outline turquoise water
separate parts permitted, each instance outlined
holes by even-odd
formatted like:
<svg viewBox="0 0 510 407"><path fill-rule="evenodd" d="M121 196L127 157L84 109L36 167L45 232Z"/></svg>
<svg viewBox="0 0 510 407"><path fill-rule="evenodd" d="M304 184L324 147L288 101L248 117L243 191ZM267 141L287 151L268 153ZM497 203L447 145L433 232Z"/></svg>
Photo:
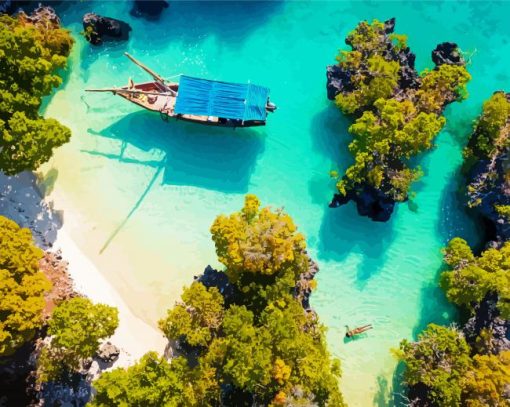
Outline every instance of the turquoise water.
<svg viewBox="0 0 510 407"><path fill-rule="evenodd" d="M440 249L451 236L460 235L476 244L476 230L460 209L456 197L462 146L482 103L494 90L508 88L510 53L508 19L510 3L462 2L275 2L213 3L173 2L159 21L146 21L129 16L130 3L102 1L62 6L63 21L77 34L81 29L81 15L90 10L127 21L134 27L129 42L93 48L79 39L71 58L70 69L64 87L53 96L45 112L72 127L73 141L58 151L55 158L45 169L59 171L56 186L61 198L55 205L64 209L64 220L75 225L73 237L119 290L134 312L152 323L177 299L181 289L208 264L217 265L208 230L215 216L241 208L244 193L256 193L266 205L286 208L306 236L312 255L318 260L321 270L312 303L329 330L327 336L331 352L343 361L342 389L350 406L388 405L393 397L392 383L396 362L389 351L403 338L411 338L428 322L448 323L455 316L435 284L441 261ZM446 108L447 124L437 140L437 149L418 159L426 174L416 186L415 206L400 205L389 222L380 224L358 216L352 204L334 210L326 207L335 188L328 171L345 169L351 160L347 151L349 122L326 99L325 68L343 45L346 34L362 19L385 19L397 17L397 32L407 34L419 68L431 67L430 52L440 41L455 41L470 55L473 80L469 86L470 100ZM135 81L149 78L122 55L125 50L166 76L182 73L214 79L254 83L268 86L279 111L269 117L267 128L230 130L209 128L178 122L163 123L157 115L142 111L122 100L106 94L84 94L83 88L124 85L131 75ZM344 343L344 327L372 323L375 329L359 340Z"/></svg>

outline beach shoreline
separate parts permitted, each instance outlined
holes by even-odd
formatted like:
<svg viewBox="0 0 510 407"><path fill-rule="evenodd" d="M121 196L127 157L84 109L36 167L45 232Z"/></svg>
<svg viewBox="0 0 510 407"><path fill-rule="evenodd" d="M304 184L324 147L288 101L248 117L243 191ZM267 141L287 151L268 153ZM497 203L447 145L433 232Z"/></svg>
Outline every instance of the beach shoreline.
<svg viewBox="0 0 510 407"><path fill-rule="evenodd" d="M84 253L73 239L70 230L73 224L80 224L73 217L72 211L66 205L62 206L63 201L57 198L58 208L55 208L55 197L62 194L56 191L45 197L41 190L36 174L26 172L10 177L0 174L0 215L5 216L13 220L22 227L26 227L30 229L37 245L43 249L53 252L61 251L62 257L68 264L67 272L73 283L74 290L90 299L93 303L101 303L116 307L119 313L119 325L114 335L107 339L121 350L119 357L111 367L125 367L132 364L147 352L153 350L163 355L167 341L158 329L144 321L133 313L116 288L102 273L97 266ZM65 214L66 221L63 220Z"/></svg>
<svg viewBox="0 0 510 407"><path fill-rule="evenodd" d="M73 240L64 225L58 232L57 240L54 244L54 249L62 251L63 258L69 263L68 272L74 283L75 290L83 294L95 303L101 303L116 307L119 313L119 325L114 334L108 340L121 349L120 358L114 363L113 367L125 367L132 364L147 352L153 350L163 355L167 340L160 331L139 318L133 313L113 286L102 274L96 266L79 248Z"/></svg>

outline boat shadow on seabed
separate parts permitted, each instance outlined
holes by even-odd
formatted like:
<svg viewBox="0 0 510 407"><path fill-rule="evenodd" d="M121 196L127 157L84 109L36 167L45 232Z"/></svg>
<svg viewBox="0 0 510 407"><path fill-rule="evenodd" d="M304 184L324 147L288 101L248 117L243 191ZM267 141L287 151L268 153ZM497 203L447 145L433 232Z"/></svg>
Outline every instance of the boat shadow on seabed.
<svg viewBox="0 0 510 407"><path fill-rule="evenodd" d="M191 186L228 193L247 193L249 182L258 155L263 151L264 129L250 129L212 128L196 124L170 120L169 124L159 119L157 115L146 112L137 112L128 115L110 126L99 131L88 129L88 133L94 137L98 136L120 141L113 151L82 150L82 152L96 156L101 156L127 164L141 165L155 168L155 172L146 187L125 218L112 233L103 246L100 252L102 253L139 207L158 179L162 178L162 184ZM142 159L136 157L137 149L144 151Z"/></svg>

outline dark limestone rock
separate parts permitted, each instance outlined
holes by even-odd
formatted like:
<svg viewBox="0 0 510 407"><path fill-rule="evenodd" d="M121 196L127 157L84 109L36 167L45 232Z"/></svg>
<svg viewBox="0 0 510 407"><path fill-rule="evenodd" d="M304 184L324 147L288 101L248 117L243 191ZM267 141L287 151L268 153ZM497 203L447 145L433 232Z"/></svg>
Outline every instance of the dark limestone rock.
<svg viewBox="0 0 510 407"><path fill-rule="evenodd" d="M448 42L444 42L437 45L435 49L432 52L432 59L434 63L438 66L445 64L456 65L465 65L465 61L460 52L456 43Z"/></svg>
<svg viewBox="0 0 510 407"><path fill-rule="evenodd" d="M312 282L315 276L319 271L319 267L317 263L309 257L308 260L309 265L308 270L300 275L300 278L296 285L294 289L294 297L298 299L301 303L304 309L311 312L310 299L313 288Z"/></svg>
<svg viewBox="0 0 510 407"><path fill-rule="evenodd" d="M468 193L471 201L478 200L478 204L471 209L484 220L486 228L486 239L490 241L495 241L497 246L510 239L510 223L508 219L498 213L495 208L496 205L510 205L510 194L507 190L507 183L506 176L510 162L510 158L506 150L495 158L495 165L491 166L490 160L481 160L472 167L467 178L468 184L475 185L483 185L476 188L477 192Z"/></svg>
<svg viewBox="0 0 510 407"><path fill-rule="evenodd" d="M475 313L466 323L463 328L466 339L471 346L476 347L476 340L483 328L492 331L492 337L490 343L492 353L496 354L506 350L510 350L510 321L500 318L500 313L497 307L497 303L498 299L496 294L490 292L480 304L475 307Z"/></svg>
<svg viewBox="0 0 510 407"><path fill-rule="evenodd" d="M130 14L136 17L143 17L150 20L158 19L163 10L169 7L169 2L162 0L133 0L133 7L131 10Z"/></svg>
<svg viewBox="0 0 510 407"><path fill-rule="evenodd" d="M132 29L130 25L120 20L100 16L94 13L86 13L83 18L83 26L85 34L85 38L93 45L99 45L105 41L116 41L127 40L129 37L129 33Z"/></svg>
<svg viewBox="0 0 510 407"><path fill-rule="evenodd" d="M120 354L120 349L114 345L110 342L107 342L101 346L97 352L97 357L103 361L107 363L111 363L116 361L118 358Z"/></svg>
<svg viewBox="0 0 510 407"><path fill-rule="evenodd" d="M352 91L352 86L350 80L351 76L351 72L346 70L341 69L339 65L331 65L327 67L327 96L329 100L334 100L336 95L342 92L347 91Z"/></svg>
<svg viewBox="0 0 510 407"><path fill-rule="evenodd" d="M329 205L330 208L335 208L345 204L352 200L356 203L358 213L362 216L366 216L375 221L384 222L389 220L394 209L395 201L387 196L381 191L374 188L372 186L366 185L359 189L348 191L347 195L335 194L332 201Z"/></svg>
<svg viewBox="0 0 510 407"><path fill-rule="evenodd" d="M237 293L235 286L230 283L226 274L222 272L218 271L214 269L209 265L205 269L203 275L195 276L195 280L201 282L206 288L214 287L218 288L218 289L223 296L226 304L231 303Z"/></svg>
<svg viewBox="0 0 510 407"><path fill-rule="evenodd" d="M394 32L395 24L396 20L394 17L384 22L385 30L385 34L390 34Z"/></svg>

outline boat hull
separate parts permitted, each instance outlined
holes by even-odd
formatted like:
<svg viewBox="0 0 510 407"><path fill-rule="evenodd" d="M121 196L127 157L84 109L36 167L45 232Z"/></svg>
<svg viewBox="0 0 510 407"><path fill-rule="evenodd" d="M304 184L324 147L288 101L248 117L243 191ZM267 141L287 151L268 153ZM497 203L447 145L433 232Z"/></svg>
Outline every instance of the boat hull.
<svg viewBox="0 0 510 407"><path fill-rule="evenodd" d="M171 119L180 120L209 126L238 128L239 127L249 127L264 126L267 121L257 120L246 121L227 119L217 117L182 114L178 114L174 113L174 109L176 96L168 93L160 83L156 82L145 82L147 83L131 84L119 89L130 91L125 93L121 91L115 94L147 110L158 112L163 120L167 121ZM172 83L167 85L176 94L178 93L179 83ZM137 91L141 93L133 93Z"/></svg>

